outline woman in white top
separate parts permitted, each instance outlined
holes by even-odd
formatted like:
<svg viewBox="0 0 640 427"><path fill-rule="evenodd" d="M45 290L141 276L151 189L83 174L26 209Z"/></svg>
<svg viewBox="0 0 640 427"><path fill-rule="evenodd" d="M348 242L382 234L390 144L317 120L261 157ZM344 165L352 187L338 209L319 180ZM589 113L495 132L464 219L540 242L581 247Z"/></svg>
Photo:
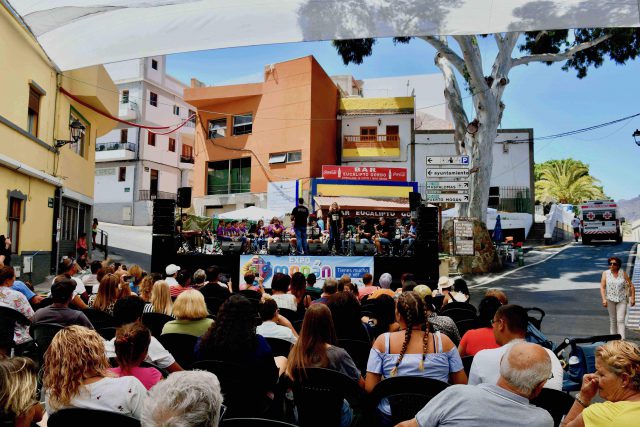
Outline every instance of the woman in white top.
<svg viewBox="0 0 640 427"><path fill-rule="evenodd" d="M45 392L45 407L48 414L52 414L58 410L69 407L102 410L119 413L139 419L141 418L143 402L147 395L146 388L136 377L127 376L118 378L109 371L109 363L105 355L104 341L98 333L84 327L75 325L64 328L55 335L48 350L45 360L43 384Z"/></svg>
<svg viewBox="0 0 640 427"><path fill-rule="evenodd" d="M616 257L610 257L608 260L609 269L602 273L600 290L602 301L602 305L608 309L610 322L610 334L620 334L623 340L625 337L625 320L628 304L635 306L635 289L628 276L621 268L621 260Z"/></svg>

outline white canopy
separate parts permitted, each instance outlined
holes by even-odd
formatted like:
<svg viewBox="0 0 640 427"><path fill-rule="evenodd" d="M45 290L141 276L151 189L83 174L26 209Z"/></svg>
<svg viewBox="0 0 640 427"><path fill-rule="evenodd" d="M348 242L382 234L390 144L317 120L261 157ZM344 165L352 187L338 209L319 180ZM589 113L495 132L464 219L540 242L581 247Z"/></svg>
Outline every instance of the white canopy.
<svg viewBox="0 0 640 427"><path fill-rule="evenodd" d="M639 0L336 0L1 0L9 5L31 30L52 60L62 71L93 65L164 54L231 47L305 41L379 37L426 35L485 34L500 32L589 27L640 27Z"/></svg>
<svg viewBox="0 0 640 427"><path fill-rule="evenodd" d="M238 220L245 219L252 221L257 221L261 219L267 222L274 217L281 218L284 214L270 210L261 208L254 206L245 208L234 211L224 213L217 216L218 218L223 219L234 219Z"/></svg>

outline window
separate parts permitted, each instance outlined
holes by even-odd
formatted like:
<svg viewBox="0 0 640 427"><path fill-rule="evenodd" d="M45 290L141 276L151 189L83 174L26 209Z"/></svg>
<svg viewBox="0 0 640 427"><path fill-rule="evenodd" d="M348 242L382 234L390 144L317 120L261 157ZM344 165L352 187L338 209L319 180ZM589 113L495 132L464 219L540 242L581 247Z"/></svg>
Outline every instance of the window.
<svg viewBox="0 0 640 427"><path fill-rule="evenodd" d="M302 151L294 151L292 152L278 153L270 154L269 159L269 164L297 163L302 161Z"/></svg>
<svg viewBox="0 0 640 427"><path fill-rule="evenodd" d="M153 59L151 61L151 65L152 69L157 70L158 70L158 61Z"/></svg>
<svg viewBox="0 0 640 427"><path fill-rule="evenodd" d="M157 107L158 105L158 97L156 93L150 92L150 105Z"/></svg>
<svg viewBox="0 0 640 427"><path fill-rule="evenodd" d="M213 162L208 162L207 185L207 195L223 194L245 193L250 191L251 183L251 157L244 157L244 158L221 161Z"/></svg>
<svg viewBox="0 0 640 427"><path fill-rule="evenodd" d="M195 124L196 122L196 112L190 109L188 111L188 117L190 117L190 122Z"/></svg>
<svg viewBox="0 0 640 427"><path fill-rule="evenodd" d="M291 152L287 153L287 163L301 162L302 160L302 152L300 151L293 151L295 152Z"/></svg>
<svg viewBox="0 0 640 427"><path fill-rule="evenodd" d="M77 233L76 234L77 227L78 209L77 205L68 204L63 201L62 212L62 222L61 239L68 241L76 241Z"/></svg>
<svg viewBox="0 0 640 427"><path fill-rule="evenodd" d="M176 105L174 105L173 108L173 114L175 115L179 115L180 113L180 107Z"/></svg>
<svg viewBox="0 0 640 427"><path fill-rule="evenodd" d="M126 181L126 167L119 167L118 180L119 182L123 182Z"/></svg>
<svg viewBox="0 0 640 427"><path fill-rule="evenodd" d="M387 125L386 128L386 135L391 135L398 136L399 134L399 126L397 125Z"/></svg>
<svg viewBox="0 0 640 427"><path fill-rule="evenodd" d="M241 135L248 134L252 133L252 115L250 112L249 114L234 116L233 119L233 135Z"/></svg>
<svg viewBox="0 0 640 427"><path fill-rule="evenodd" d="M193 147L189 145L183 144L182 147L181 153L182 157L188 158L192 158L193 156Z"/></svg>
<svg viewBox="0 0 640 427"><path fill-rule="evenodd" d="M128 129L121 129L120 134L120 141L121 143L125 143L128 142Z"/></svg>
<svg viewBox="0 0 640 427"><path fill-rule="evenodd" d="M70 150L83 157L85 156L87 141L89 137L90 133L90 125L84 121L82 117L72 108L69 119L69 124L76 120L80 121L85 127L85 129L80 138L77 142L68 145Z"/></svg>
<svg viewBox="0 0 640 427"><path fill-rule="evenodd" d="M159 181L159 175L158 170L151 169L150 172L150 194L152 197L156 197L158 193Z"/></svg>
<svg viewBox="0 0 640 427"><path fill-rule="evenodd" d="M41 94L32 87L30 87L28 107L28 119L27 128L28 132L34 136L38 135L39 110Z"/></svg>
<svg viewBox="0 0 640 427"><path fill-rule="evenodd" d="M8 220L9 232L8 236L11 240L11 253L17 253L18 246L20 234L21 201L22 202L19 198L13 197L9 197L9 215Z"/></svg>
<svg viewBox="0 0 640 427"><path fill-rule="evenodd" d="M226 132L227 118L222 119L210 120L208 126L208 139L223 138L226 136Z"/></svg>
<svg viewBox="0 0 640 427"><path fill-rule="evenodd" d="M120 101L124 104L129 103L129 90L123 90L122 95L122 101Z"/></svg>
<svg viewBox="0 0 640 427"><path fill-rule="evenodd" d="M148 145L155 146L156 144L156 134L155 134L150 131L148 131Z"/></svg>
<svg viewBox="0 0 640 427"><path fill-rule="evenodd" d="M377 127L361 127L360 130L360 140L363 141L375 141L377 137Z"/></svg>
<svg viewBox="0 0 640 427"><path fill-rule="evenodd" d="M168 146L168 150L171 152L175 152L176 150L176 140L173 138L169 138Z"/></svg>

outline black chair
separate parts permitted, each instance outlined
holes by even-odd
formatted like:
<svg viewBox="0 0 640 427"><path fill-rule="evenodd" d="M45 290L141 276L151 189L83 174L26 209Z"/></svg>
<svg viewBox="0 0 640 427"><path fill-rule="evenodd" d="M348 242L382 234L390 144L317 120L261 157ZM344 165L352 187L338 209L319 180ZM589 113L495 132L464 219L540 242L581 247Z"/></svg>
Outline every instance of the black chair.
<svg viewBox="0 0 640 427"><path fill-rule="evenodd" d="M537 329L541 331L542 329L541 327L542 321L546 314L545 311L537 307L531 307L529 308L524 308L527 312L529 322L531 322Z"/></svg>
<svg viewBox="0 0 640 427"><path fill-rule="evenodd" d="M51 297L47 297L42 300L41 300L36 309L36 310L39 309L44 308L53 304L53 301Z"/></svg>
<svg viewBox="0 0 640 427"><path fill-rule="evenodd" d="M472 364L474 356L466 356L461 358L463 364L464 370L467 376L469 376L470 371Z"/></svg>
<svg viewBox="0 0 640 427"><path fill-rule="evenodd" d="M530 402L532 404L548 411L551 415L554 421L554 426L559 426L562 419L569 411L575 401L571 395L557 390L549 389L544 388L538 396Z"/></svg>
<svg viewBox="0 0 640 427"><path fill-rule="evenodd" d="M219 423L220 427L297 427L293 424L290 424L282 421L260 418L230 418L228 419L224 419Z"/></svg>
<svg viewBox="0 0 640 427"><path fill-rule="evenodd" d="M292 346L292 343L288 341L282 339L269 337L265 337L265 338L272 350L273 356L281 356L288 357Z"/></svg>
<svg viewBox="0 0 640 427"><path fill-rule="evenodd" d="M152 335L157 338L161 335L163 327L166 323L175 319L171 316L161 313L144 313L142 316L142 322L150 331Z"/></svg>
<svg viewBox="0 0 640 427"><path fill-rule="evenodd" d="M369 356L371 349L371 344L365 341L348 339L337 339L337 346L343 348L351 357L363 376L366 374L366 369Z"/></svg>
<svg viewBox="0 0 640 427"><path fill-rule="evenodd" d="M114 317L107 313L96 309L87 308L83 310L83 312L97 331L103 328L113 327L117 327L118 325Z"/></svg>
<svg viewBox="0 0 640 427"><path fill-rule="evenodd" d="M342 410L343 401L346 399L354 412L354 420L361 411L362 391L356 381L337 371L321 368L306 368L302 379L294 381L292 385L294 400L298 413L298 422L300 426L339 426Z"/></svg>
<svg viewBox="0 0 640 427"><path fill-rule="evenodd" d="M115 412L89 409L73 408L67 409L62 409L50 415L47 422L48 427L84 427L88 425L97 424L107 426L130 427L141 427L140 421L134 418Z"/></svg>
<svg viewBox="0 0 640 427"><path fill-rule="evenodd" d="M279 308L278 310L280 315L281 315L286 318L292 323L297 320L301 320L304 315L304 312L302 316L296 311L284 308Z"/></svg>
<svg viewBox="0 0 640 427"><path fill-rule="evenodd" d="M109 341L114 338L115 338L117 328L115 327L103 327L95 330L101 335L104 340Z"/></svg>
<svg viewBox="0 0 640 427"><path fill-rule="evenodd" d="M472 329L475 329L479 327L477 319L461 319L463 320L454 321L461 337L468 331Z"/></svg>
<svg viewBox="0 0 640 427"><path fill-rule="evenodd" d="M205 297L205 302L209 313L215 316L218 312L220 307L225 301L226 300L221 298L215 297Z"/></svg>
<svg viewBox="0 0 640 427"><path fill-rule="evenodd" d="M303 320L296 320L292 322L292 326L293 326L295 331L299 334L301 330L302 326Z"/></svg>
<svg viewBox="0 0 640 427"><path fill-rule="evenodd" d="M58 324L41 323L31 324L30 333L34 340L38 349L38 353L40 357L40 361L43 362L44 360L44 355L46 351L50 345L52 340L57 333L66 326Z"/></svg>
<svg viewBox="0 0 640 427"><path fill-rule="evenodd" d="M388 399L391 410L392 426L403 421L414 418L417 413L434 397L449 386L447 383L430 378L410 376L398 376L383 380L375 387L370 396L370 402L373 410L367 411L372 414L377 412L375 409L382 399Z"/></svg>
<svg viewBox="0 0 640 427"><path fill-rule="evenodd" d="M7 307L0 307L0 354L10 355L11 349L15 347L14 336L14 331L16 323L18 323L29 326L30 322L22 313Z"/></svg>
<svg viewBox="0 0 640 427"><path fill-rule="evenodd" d="M197 337L191 335L175 333L171 333L169 334L164 334L159 336L158 339L165 349L169 351L179 365L184 369L189 369L194 360L195 346L197 342Z"/></svg>

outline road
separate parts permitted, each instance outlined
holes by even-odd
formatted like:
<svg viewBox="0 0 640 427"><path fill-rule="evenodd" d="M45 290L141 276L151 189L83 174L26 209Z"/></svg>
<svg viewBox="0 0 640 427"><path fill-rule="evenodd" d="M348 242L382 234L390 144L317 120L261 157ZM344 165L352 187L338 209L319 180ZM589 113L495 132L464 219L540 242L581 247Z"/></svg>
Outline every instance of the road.
<svg viewBox="0 0 640 427"><path fill-rule="evenodd" d="M102 222L99 227L109 234L109 256L115 261L123 263L127 265L137 264L147 271L151 268L151 253L152 233L151 226L127 226Z"/></svg>
<svg viewBox="0 0 640 427"><path fill-rule="evenodd" d="M625 242L619 245L605 243L588 246L580 244L572 244L544 262L521 269L485 285L480 285L472 289L472 301L478 303L487 288L500 288L507 294L509 302L527 307L540 307L547 313L542 323L542 331L556 344L568 336L583 337L609 333L608 316L607 310L602 305L599 291L601 272L608 268L606 259L610 256L618 256L623 262L623 266L626 270L630 251L635 244L631 242ZM640 333L636 325L635 330L627 329L627 338L640 343Z"/></svg>

